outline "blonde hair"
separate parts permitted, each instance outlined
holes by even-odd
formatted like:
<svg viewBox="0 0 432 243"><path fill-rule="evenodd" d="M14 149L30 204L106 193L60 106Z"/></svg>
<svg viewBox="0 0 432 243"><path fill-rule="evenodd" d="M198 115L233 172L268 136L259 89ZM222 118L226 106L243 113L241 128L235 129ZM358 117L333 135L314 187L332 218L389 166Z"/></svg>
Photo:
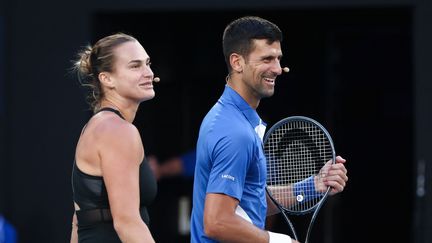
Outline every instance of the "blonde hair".
<svg viewBox="0 0 432 243"><path fill-rule="evenodd" d="M78 57L74 64L74 69L77 73L81 85L90 89L89 95L87 97L87 101L94 112L100 108L100 103L104 95L98 76L101 72L109 72L113 71L113 65L115 58L113 50L118 46L126 42L133 41L137 41L133 36L122 33L117 33L98 40L93 46L89 45L83 48L77 55Z"/></svg>

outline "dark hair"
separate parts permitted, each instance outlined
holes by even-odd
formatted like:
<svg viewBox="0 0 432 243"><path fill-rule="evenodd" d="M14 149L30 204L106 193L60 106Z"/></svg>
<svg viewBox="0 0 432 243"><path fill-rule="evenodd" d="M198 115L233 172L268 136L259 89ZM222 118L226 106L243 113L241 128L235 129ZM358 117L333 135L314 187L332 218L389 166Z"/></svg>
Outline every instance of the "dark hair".
<svg viewBox="0 0 432 243"><path fill-rule="evenodd" d="M230 57L231 53L237 53L245 57L249 55L251 51L253 51L254 46L253 39L264 39L268 40L268 43L271 44L276 41L282 42L282 33L278 26L271 22L262 18L254 16L246 16L235 20L228 24L224 31L223 36L223 51L226 63L228 67L228 71L231 72Z"/></svg>
<svg viewBox="0 0 432 243"><path fill-rule="evenodd" d="M118 45L131 41L138 41L133 37L123 33L117 33L103 38L98 41L92 46L88 45L78 53L78 59L74 64L74 68L78 74L78 78L82 86L90 88L90 94L86 97L89 104L93 111L100 109L100 102L104 95L98 76L102 72L109 72L113 71L113 65L115 58L113 51Z"/></svg>

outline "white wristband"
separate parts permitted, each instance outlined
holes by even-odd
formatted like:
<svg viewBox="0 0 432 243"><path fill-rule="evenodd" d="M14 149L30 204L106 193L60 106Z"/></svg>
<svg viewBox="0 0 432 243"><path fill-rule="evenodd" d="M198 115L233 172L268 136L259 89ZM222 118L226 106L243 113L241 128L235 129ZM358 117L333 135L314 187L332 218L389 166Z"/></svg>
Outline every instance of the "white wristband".
<svg viewBox="0 0 432 243"><path fill-rule="evenodd" d="M269 235L269 243L291 243L292 241L291 237L287 235L278 233L276 233L268 231Z"/></svg>

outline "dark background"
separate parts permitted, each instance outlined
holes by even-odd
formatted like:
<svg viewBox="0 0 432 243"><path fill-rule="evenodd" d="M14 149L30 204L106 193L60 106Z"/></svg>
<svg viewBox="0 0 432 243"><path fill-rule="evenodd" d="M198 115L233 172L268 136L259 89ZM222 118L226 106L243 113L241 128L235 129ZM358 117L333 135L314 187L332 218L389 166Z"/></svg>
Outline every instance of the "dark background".
<svg viewBox="0 0 432 243"><path fill-rule="evenodd" d="M80 131L90 115L84 100L85 94L74 76L68 72L76 53L81 47L106 35L121 31L131 34L138 38L151 57L153 72L162 79L155 87L157 95L153 100L142 103L135 122L141 133L147 154L154 154L163 159L186 152L194 147L201 120L220 95L224 87L226 72L221 43L223 28L232 20L243 15L258 15L277 23L284 33L282 64L292 70L278 78L274 97L262 100L258 112L270 126L288 115L303 115L316 119L328 129L334 140L337 153L348 159L349 183L343 193L329 199L320 213L313 231L312 242L407 242L424 243L432 241L432 227L431 170L432 156L429 139L432 135L429 125L432 121L431 107L432 53L431 19L432 6L430 1L354 1L328 1L324 4L317 1L191 1L179 3L172 1L102 1L98 4L79 1L61 3L56 1L30 2L17 0L0 2L0 211L17 228L21 242L68 242L73 208L70 177L75 145ZM179 224L179 215L188 208L178 207L183 201L189 208L193 178L178 177L159 181L159 195L151 209L152 231L158 242L188 242L187 224ZM272 225L273 230L287 233L287 226L276 216Z"/></svg>

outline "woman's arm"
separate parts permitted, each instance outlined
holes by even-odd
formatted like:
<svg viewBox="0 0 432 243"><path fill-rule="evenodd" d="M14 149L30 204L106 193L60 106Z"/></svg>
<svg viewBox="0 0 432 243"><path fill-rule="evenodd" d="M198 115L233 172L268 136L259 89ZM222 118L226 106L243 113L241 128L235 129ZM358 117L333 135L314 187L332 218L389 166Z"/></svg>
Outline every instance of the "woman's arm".
<svg viewBox="0 0 432 243"><path fill-rule="evenodd" d="M78 243L77 226L77 221L76 214L75 211L73 217L72 221L71 238L70 243Z"/></svg>
<svg viewBox="0 0 432 243"><path fill-rule="evenodd" d="M144 152L141 139L138 131L135 126L122 120L113 119L108 121L106 125L107 132L102 132L100 139L99 148L99 154L101 161L101 167L102 173L107 190L114 227L122 242L134 243L137 242L155 242L147 226L142 219L140 213L140 209L139 168L144 156Z"/></svg>

